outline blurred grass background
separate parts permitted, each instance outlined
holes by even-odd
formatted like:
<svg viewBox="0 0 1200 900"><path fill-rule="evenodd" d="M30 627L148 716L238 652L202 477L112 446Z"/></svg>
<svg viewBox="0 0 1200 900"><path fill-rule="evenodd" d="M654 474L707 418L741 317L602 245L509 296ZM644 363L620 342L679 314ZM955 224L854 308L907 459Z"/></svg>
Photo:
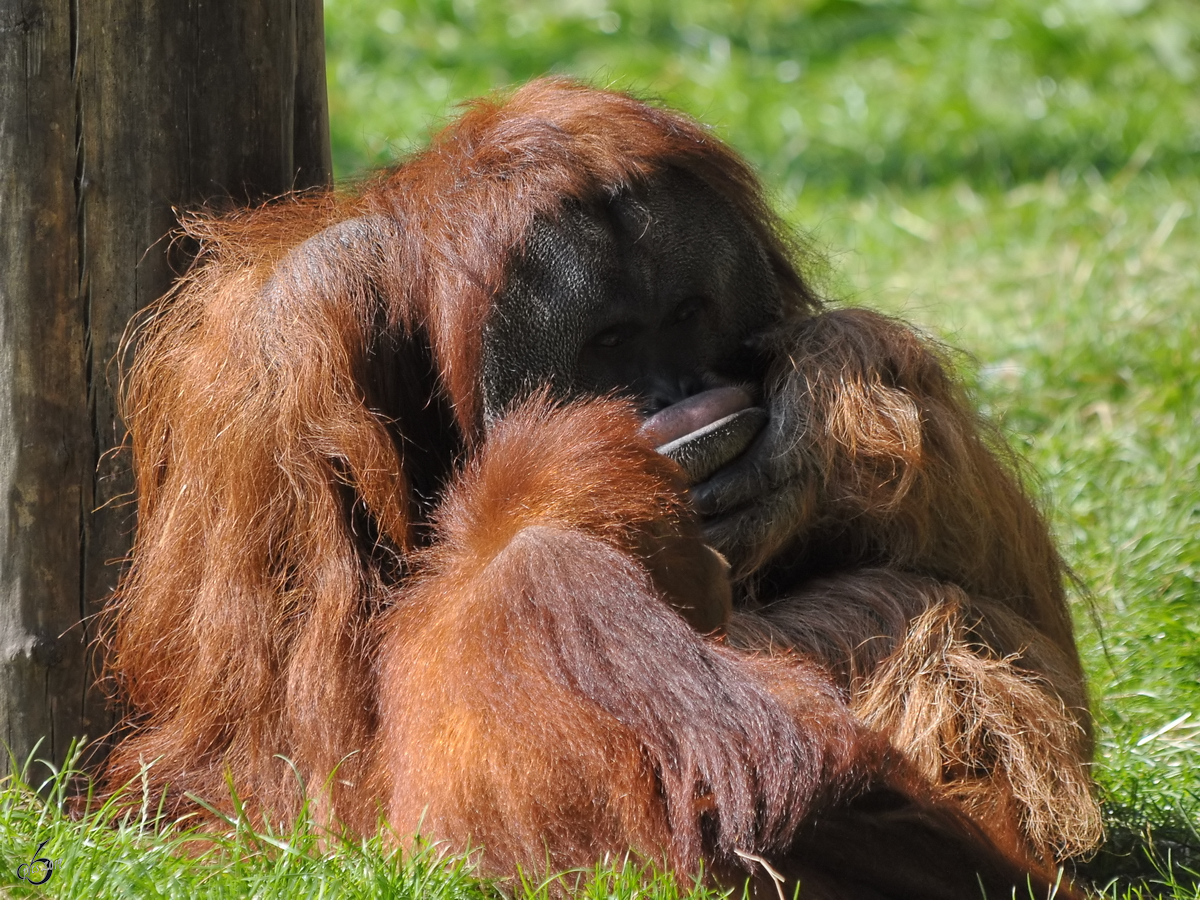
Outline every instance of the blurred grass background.
<svg viewBox="0 0 1200 900"><path fill-rule="evenodd" d="M553 71L679 106L704 121L755 162L788 219L819 249L814 269L832 297L902 314L965 352L964 371L982 402L1029 459L1080 585L1073 599L1099 726L1098 778L1107 801L1110 841L1087 870L1102 881L1119 876L1127 887L1170 863L1169 881L1187 882L1187 869L1200 869L1200 150L1200 5L1193 0L762 0L326 0L334 160L340 177L418 149L462 100Z"/></svg>
<svg viewBox="0 0 1200 900"><path fill-rule="evenodd" d="M1200 104L1195 89L1199 12L1192 0L1066 0L1050 4L1028 0L640 0L491 0L329 0L326 5L335 155L341 173L382 162L422 141L429 126L461 100L547 72L565 73L660 98L709 122L758 164L767 180L790 196L810 182L842 192L872 193L883 183L912 189L964 178L979 186L1012 186L1060 170L1067 180L1091 168L1111 176L1135 160L1169 174L1191 172L1200 144Z"/></svg>
<svg viewBox="0 0 1200 900"><path fill-rule="evenodd" d="M460 101L549 72L572 75L681 108L706 122L755 162L785 216L812 241L811 270L831 298L900 314L963 351L961 372L1025 457L1079 582L1072 598L1098 725L1097 779L1104 795L1109 841L1082 869L1106 897L1200 900L1200 626L1200 4L1193 0L348 0L326 0L329 90L336 170L341 180L420 148ZM53 778L49 804L25 786L42 780L36 766L0 793L0 882L9 896L107 897L499 897L495 889L424 857L403 864L374 841L333 847L303 821L290 834L256 834L240 826L198 850L181 827L127 822L114 829L102 809L78 821L62 814L68 777ZM672 898L694 894L659 877L648 885L621 863L587 878L578 896ZM42 839L61 864L51 881L35 889L14 874ZM516 897L546 897L537 881L515 887Z"/></svg>

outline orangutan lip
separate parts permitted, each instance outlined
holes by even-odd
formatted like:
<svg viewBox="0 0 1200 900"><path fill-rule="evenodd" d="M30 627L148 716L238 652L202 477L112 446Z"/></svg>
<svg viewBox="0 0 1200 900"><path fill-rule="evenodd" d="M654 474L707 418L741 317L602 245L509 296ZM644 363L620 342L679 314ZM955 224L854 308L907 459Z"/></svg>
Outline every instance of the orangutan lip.
<svg viewBox="0 0 1200 900"><path fill-rule="evenodd" d="M759 407L750 407L735 412L692 432L655 448L657 452L671 459L681 467L691 484L697 484L706 480L743 453L763 428L768 420L767 410Z"/></svg>
<svg viewBox="0 0 1200 900"><path fill-rule="evenodd" d="M657 447L669 444L724 420L738 412L753 406L753 399L749 392L739 387L721 387L698 393L666 408L648 418L641 427L641 434L645 436Z"/></svg>

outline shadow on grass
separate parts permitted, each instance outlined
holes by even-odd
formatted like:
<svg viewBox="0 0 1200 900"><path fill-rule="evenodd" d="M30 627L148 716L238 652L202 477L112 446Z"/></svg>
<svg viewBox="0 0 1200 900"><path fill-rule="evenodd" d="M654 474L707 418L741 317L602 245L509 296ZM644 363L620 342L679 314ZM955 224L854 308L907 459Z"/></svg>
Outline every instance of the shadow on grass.
<svg viewBox="0 0 1200 900"><path fill-rule="evenodd" d="M1119 886L1123 895L1126 888L1132 889L1132 896L1173 897L1179 890L1200 891L1200 797L1185 807L1163 804L1152 797L1140 797L1133 803L1108 803L1103 807L1107 833L1105 842L1095 856L1076 867L1077 877L1107 891L1114 885Z"/></svg>

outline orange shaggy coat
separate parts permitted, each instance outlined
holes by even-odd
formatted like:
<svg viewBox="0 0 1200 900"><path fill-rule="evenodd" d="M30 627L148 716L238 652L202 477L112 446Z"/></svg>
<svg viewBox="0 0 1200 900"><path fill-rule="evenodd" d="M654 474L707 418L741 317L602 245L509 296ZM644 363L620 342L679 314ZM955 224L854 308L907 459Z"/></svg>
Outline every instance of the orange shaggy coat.
<svg viewBox="0 0 1200 900"><path fill-rule="evenodd" d="M717 871L738 869L740 851L769 857L820 896L878 896L844 887L850 869L926 896L966 896L974 866L1004 878L1091 845L1098 826L1086 771L1090 747L1085 692L1062 592L1062 567L1042 520L990 447L938 354L903 325L865 311L826 312L793 267L786 239L746 164L690 119L617 94L543 80L502 101L478 103L418 156L348 195L309 194L219 218L191 218L184 227L200 245L199 261L143 325L127 397L140 519L131 565L110 614L111 671L132 715L104 775L114 788L140 772L180 810L192 794L219 803L231 782L252 816L287 819L307 797L330 819L367 832L384 816L398 832L484 847L487 869L580 865L631 848L690 872L705 858ZM758 538L735 563L737 610L723 638L697 636L665 601L694 589L686 574L657 571L646 562L666 541L704 553L671 465L643 443L628 407L611 399L559 405L539 395L485 433L479 386L480 333L491 303L534 218L644 178L668 165L688 171L734 204L764 246L787 300L772 386L805 399L795 432L814 468L786 532ZM783 601L762 606L756 567L802 543L852 558L862 547L886 548L884 563L800 582ZM965 868L923 873L912 860L953 858L961 849Z"/></svg>

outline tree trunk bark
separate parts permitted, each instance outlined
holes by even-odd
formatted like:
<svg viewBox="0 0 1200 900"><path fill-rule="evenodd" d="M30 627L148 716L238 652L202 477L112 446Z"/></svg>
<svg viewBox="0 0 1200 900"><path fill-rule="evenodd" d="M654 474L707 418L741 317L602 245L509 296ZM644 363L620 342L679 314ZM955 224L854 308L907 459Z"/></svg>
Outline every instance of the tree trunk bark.
<svg viewBox="0 0 1200 900"><path fill-rule="evenodd" d="M38 757L61 765L73 738L101 739L114 723L103 692L94 685L100 664L93 616L114 586L133 533L135 512L127 457L113 451L125 438L115 402L122 336L131 317L166 290L187 261L187 248L170 246L176 208L191 208L215 199L251 201L331 181L321 0L0 0L0 736L21 765L41 739Z"/></svg>

